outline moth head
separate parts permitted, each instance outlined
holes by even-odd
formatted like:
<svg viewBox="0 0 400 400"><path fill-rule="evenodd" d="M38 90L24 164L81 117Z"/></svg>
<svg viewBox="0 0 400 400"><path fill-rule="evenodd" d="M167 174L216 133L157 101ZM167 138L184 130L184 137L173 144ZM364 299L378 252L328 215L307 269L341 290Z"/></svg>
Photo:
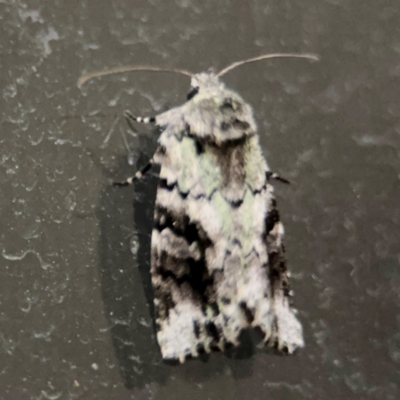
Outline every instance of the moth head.
<svg viewBox="0 0 400 400"><path fill-rule="evenodd" d="M189 93L187 95L187 100L191 99L197 94L203 90L210 88L221 87L225 85L220 81L218 76L215 72L213 68L211 68L206 72L204 72L192 75L191 80L191 85Z"/></svg>

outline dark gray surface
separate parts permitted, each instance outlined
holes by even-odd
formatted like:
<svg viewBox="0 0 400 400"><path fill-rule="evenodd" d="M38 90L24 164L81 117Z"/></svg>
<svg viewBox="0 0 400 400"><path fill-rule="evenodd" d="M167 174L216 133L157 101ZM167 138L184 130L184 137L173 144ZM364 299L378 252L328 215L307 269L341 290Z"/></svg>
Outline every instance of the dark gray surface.
<svg viewBox="0 0 400 400"><path fill-rule="evenodd" d="M1 230L0 294L0 399L119 399L400 399L400 266L400 185L399 181L400 129L400 25L398 1L333 0L317 1L165 1L21 1L0 0L0 101L1 119L0 190ZM274 51L314 52L322 56L319 64L300 60L273 60L245 66L227 75L225 81L254 106L263 147L271 167L294 182L290 187L275 185L282 216L286 226L288 256L292 271L296 305L305 328L306 348L293 357L270 356L247 342L238 351L176 366L162 364L153 331L149 284L149 246L156 178L148 178L133 188L118 191L109 186L110 179L123 179L135 169L128 165L128 154L135 166L142 165L155 148L156 136L146 129L134 138L128 135L122 112L127 106L139 114L152 114L183 102L189 84L183 77L163 74L137 73L92 80L79 91L75 82L83 72L130 64L146 64L202 71L213 65L219 69L236 60ZM127 152L121 130L131 144Z"/></svg>

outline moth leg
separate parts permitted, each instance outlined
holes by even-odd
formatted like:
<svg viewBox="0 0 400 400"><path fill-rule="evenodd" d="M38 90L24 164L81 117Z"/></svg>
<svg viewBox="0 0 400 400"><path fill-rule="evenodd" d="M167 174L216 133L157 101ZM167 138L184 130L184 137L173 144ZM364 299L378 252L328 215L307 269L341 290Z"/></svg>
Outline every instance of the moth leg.
<svg viewBox="0 0 400 400"><path fill-rule="evenodd" d="M137 117L133 116L131 112L129 110L125 110L124 113L124 115L129 122L132 121L147 124L151 123L155 123L156 119L157 118L153 116L149 117Z"/></svg>
<svg viewBox="0 0 400 400"><path fill-rule="evenodd" d="M141 179L151 168L154 163L153 157L152 159L150 159L148 163L138 171L137 171L135 175L126 179L126 181L122 182L113 182L113 186L123 187L131 185L136 181Z"/></svg>
<svg viewBox="0 0 400 400"><path fill-rule="evenodd" d="M267 171L266 174L268 182L270 179L274 179L281 182L286 184L290 184L290 181L282 177L276 173L274 173L271 171Z"/></svg>

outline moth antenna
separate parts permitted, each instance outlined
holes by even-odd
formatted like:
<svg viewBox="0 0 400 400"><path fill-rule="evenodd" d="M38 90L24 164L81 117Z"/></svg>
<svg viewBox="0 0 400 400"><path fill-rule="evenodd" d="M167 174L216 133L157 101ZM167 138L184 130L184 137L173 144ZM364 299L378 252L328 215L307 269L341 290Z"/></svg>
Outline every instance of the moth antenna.
<svg viewBox="0 0 400 400"><path fill-rule="evenodd" d="M301 58L308 59L316 61L320 61L320 57L318 55L306 53L302 54L294 53L273 53L271 54L266 54L251 58L244 60L238 61L231 64L219 72L216 76L222 76L233 69L244 64L258 61L266 59L277 58Z"/></svg>
<svg viewBox="0 0 400 400"><path fill-rule="evenodd" d="M147 66L125 66L121 67L117 67L99 71L90 72L82 75L78 80L77 85L80 89L84 83L89 80L93 78L120 73L130 72L135 71L140 71L163 72L169 72L178 73L190 77L192 77L193 74L188 71L181 69L169 69L157 67Z"/></svg>

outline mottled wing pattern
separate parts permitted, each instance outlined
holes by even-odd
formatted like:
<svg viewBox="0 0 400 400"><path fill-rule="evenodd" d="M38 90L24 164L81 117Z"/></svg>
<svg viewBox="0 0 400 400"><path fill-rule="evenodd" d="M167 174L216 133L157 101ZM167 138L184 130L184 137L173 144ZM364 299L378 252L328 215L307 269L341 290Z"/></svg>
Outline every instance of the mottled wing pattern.
<svg viewBox="0 0 400 400"><path fill-rule="evenodd" d="M205 263L205 250L209 244L206 237L202 238L198 228L190 222L188 217L183 214L179 216L176 212L157 204L155 212L155 225L152 238L152 254L151 269L155 300L155 304L158 311L158 338L164 358L179 359L183 361L187 355L196 356L199 351L209 351L211 347L218 344L218 334L210 316L218 312L212 280ZM159 188L160 194L165 190L172 190L161 182Z"/></svg>
<svg viewBox="0 0 400 400"><path fill-rule="evenodd" d="M300 347L304 346L301 323L297 320L294 311L290 306L291 292L289 282L289 274L285 253L284 242L284 229L283 225L280 221L279 213L277 209L275 197L270 195L266 223L266 240L268 255L268 268L269 280L272 290L272 295L274 311L275 316L272 328L271 337L267 340L279 349L286 349L290 353Z"/></svg>
<svg viewBox="0 0 400 400"><path fill-rule="evenodd" d="M153 160L161 165L155 212L155 225L152 236L152 250L151 271L157 312L158 340L164 358L184 360L188 355L196 356L199 351L223 348L228 342L237 345L240 332L249 326L258 327L264 332L265 339L290 352L303 345L302 329L288 302L287 270L282 240L283 230L276 207L272 188L267 179L268 168L261 151L250 107L234 92L219 88L213 88L183 105L157 117L156 122L163 130L159 140L160 145Z"/></svg>

